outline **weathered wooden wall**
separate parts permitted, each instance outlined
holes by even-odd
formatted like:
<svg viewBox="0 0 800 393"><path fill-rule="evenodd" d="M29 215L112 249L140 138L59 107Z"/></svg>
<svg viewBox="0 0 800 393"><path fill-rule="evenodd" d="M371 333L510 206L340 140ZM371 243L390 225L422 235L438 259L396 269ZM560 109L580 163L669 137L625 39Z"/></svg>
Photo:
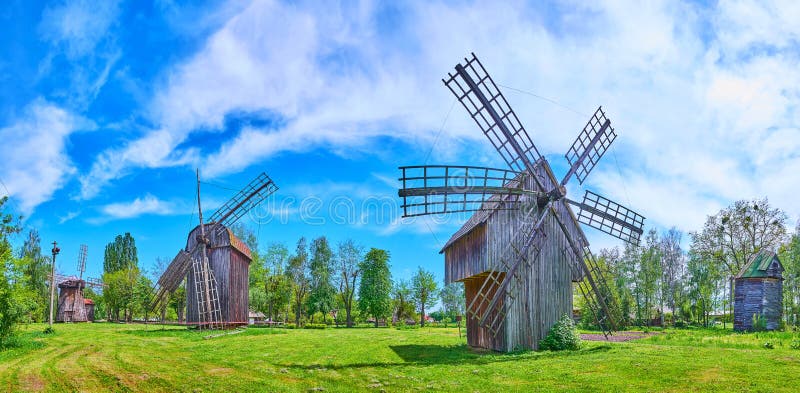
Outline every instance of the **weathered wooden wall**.
<svg viewBox="0 0 800 393"><path fill-rule="evenodd" d="M69 281L59 284L59 294L57 311L56 316L56 322L87 322L87 316L82 291L85 282L76 280L74 281Z"/></svg>
<svg viewBox="0 0 800 393"><path fill-rule="evenodd" d="M547 333L552 325L564 314L571 315L572 303L573 260L570 253L565 253L569 245L563 232L553 216L549 215L545 220L543 226L546 237L541 252L536 259L536 249L532 248L528 251L529 268L522 273L527 277L516 289L515 300L509 304L504 303L502 307L510 307L506 316L503 330L494 338L489 339L490 333L478 325L476 320L467 315L468 343L472 346L504 351L510 351L521 348L538 349L538 343ZM479 288L485 274L505 252L519 228L523 213L519 210L501 210L492 213L483 225L478 225L444 250L447 282L463 280L468 304ZM557 213L575 240L580 239L582 234L571 212L562 200L556 203ZM539 166L540 179L545 183L545 188L551 188L557 183L545 166ZM527 187L535 189L534 179L527 179ZM542 210L535 219L546 213Z"/></svg>
<svg viewBox="0 0 800 393"><path fill-rule="evenodd" d="M86 313L87 317L87 321L94 321L94 316L95 304L85 304Z"/></svg>
<svg viewBox="0 0 800 393"><path fill-rule="evenodd" d="M486 329L480 327L477 319L466 316L466 332L468 344L473 347L492 349L498 351L503 351L506 349L505 338L505 334L499 334L495 337ZM487 273L482 273L463 280L466 300L466 304L470 304L474 300L487 277ZM494 318L504 304L501 303L496 311L491 314L490 318ZM482 314L485 309L488 305L485 304L478 312ZM491 291L488 296L493 296L495 291Z"/></svg>
<svg viewBox="0 0 800 393"><path fill-rule="evenodd" d="M217 224L206 224L206 233L210 240L212 247L207 250L210 268L215 276L222 320L229 325L246 325L248 321L249 301L249 266L251 259L247 247L226 228L220 231L216 230ZM194 267L188 271L186 292L187 300L187 310L186 319L189 324L195 324L199 322L194 276ZM187 241L187 251L192 249L196 243L196 236L200 231L199 225L191 232Z"/></svg>
<svg viewBox="0 0 800 393"><path fill-rule="evenodd" d="M765 316L767 330L774 330L779 328L782 315L782 280L778 278L737 278L735 282L734 295L734 330L741 331L753 329L753 314Z"/></svg>

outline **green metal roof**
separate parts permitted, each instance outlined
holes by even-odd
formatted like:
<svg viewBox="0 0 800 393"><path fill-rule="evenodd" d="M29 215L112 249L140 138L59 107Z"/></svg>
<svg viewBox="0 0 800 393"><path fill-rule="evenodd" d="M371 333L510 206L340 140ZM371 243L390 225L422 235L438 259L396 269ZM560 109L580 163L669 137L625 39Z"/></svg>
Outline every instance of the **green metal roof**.
<svg viewBox="0 0 800 393"><path fill-rule="evenodd" d="M772 263L776 260L779 265L782 272L783 268L775 253L767 250L761 250L745 265L737 275L736 278L760 278L769 277L767 271Z"/></svg>

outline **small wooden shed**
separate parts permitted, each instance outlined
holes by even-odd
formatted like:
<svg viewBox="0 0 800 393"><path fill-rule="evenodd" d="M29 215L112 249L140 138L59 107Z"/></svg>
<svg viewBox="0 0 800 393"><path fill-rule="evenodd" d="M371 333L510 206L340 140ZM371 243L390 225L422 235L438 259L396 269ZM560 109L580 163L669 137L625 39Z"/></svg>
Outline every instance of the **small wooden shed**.
<svg viewBox="0 0 800 393"><path fill-rule="evenodd" d="M494 318L500 309L504 308L505 315L502 330L494 335L486 328L479 325L479 321L467 312L466 320L467 342L471 347L491 349L497 351L507 352L519 349L538 349L538 344L562 315L571 315L573 308L573 282L581 281L580 270L573 267L573 261L565 252L569 247L568 241L554 217L550 215L545 220L543 226L547 240L537 259L536 251L531 248L527 260L536 261L523 274L528 276L525 287L515 289L513 295L516 299L511 306L502 302L490 317ZM496 261L509 246L522 218L523 212L519 210L477 211L450 239L441 250L445 257L445 283L463 282L467 306L475 299ZM562 216L561 220L573 237L578 238L582 231L574 217ZM549 166L540 164L536 167L540 179L551 182L550 186L557 184ZM533 178L528 178L526 187L533 189L535 185ZM559 209L557 214L563 215L572 214L568 209ZM487 293L490 298L495 293Z"/></svg>
<svg viewBox="0 0 800 393"><path fill-rule="evenodd" d="M56 317L56 322L86 322L87 318L86 309L84 305L83 289L85 288L85 281L74 277L65 280L58 284L59 290L58 307Z"/></svg>
<svg viewBox="0 0 800 393"><path fill-rule="evenodd" d="M755 255L741 270L735 277L734 302L734 330L739 331L754 330L754 320L763 317L766 323L766 330L774 330L779 328L782 316L782 273L784 269L775 253L767 250L762 250Z"/></svg>
<svg viewBox="0 0 800 393"><path fill-rule="evenodd" d="M247 325L249 321L249 266L252 259L251 251L245 243L236 237L230 229L218 224L205 224L205 232L210 241L211 247L207 249L209 264L216 280L222 322L229 326ZM186 287L187 299L187 324L199 324L199 320L194 269L190 267L187 277ZM199 225L189 233L186 250L192 250L195 246L200 233Z"/></svg>
<svg viewBox="0 0 800 393"><path fill-rule="evenodd" d="M93 300L91 299L84 299L84 306L86 311L87 321L92 322L90 321L94 321L94 314L95 304Z"/></svg>

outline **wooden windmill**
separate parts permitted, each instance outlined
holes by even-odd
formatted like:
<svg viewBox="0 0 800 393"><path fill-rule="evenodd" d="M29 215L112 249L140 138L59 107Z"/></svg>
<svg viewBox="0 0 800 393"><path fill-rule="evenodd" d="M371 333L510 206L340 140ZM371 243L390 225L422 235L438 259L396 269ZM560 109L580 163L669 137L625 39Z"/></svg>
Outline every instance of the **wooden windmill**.
<svg viewBox="0 0 800 393"><path fill-rule="evenodd" d="M535 349L559 316L572 313L572 282L576 282L592 311L596 322L607 337L616 328L612 316L613 302L579 223L585 224L628 242L637 244L642 233L644 217L600 195L586 190L582 203L566 198L566 183L574 176L582 183L617 136L602 108L598 108L565 156L571 168L559 183L546 159L541 155L504 97L474 54L443 81L462 104L508 165L509 170L480 167L428 165L400 167L402 187L398 195L403 198L404 217L455 212L475 212L444 246L446 283L460 281L464 283L467 300L468 343L472 346L508 351L518 348ZM570 205L579 209L576 217Z"/></svg>
<svg viewBox="0 0 800 393"><path fill-rule="evenodd" d="M263 172L213 214L208 223L204 223L200 199L200 183L198 170L197 180L198 206L200 224L190 232L186 247L179 252L158 280L151 305L151 310L161 310L166 307L169 297L186 278L187 308L187 323L196 325L200 328L216 329L228 326L246 324L248 311L249 264L252 258L248 247L231 232L230 227L253 208L278 189L274 182Z"/></svg>
<svg viewBox="0 0 800 393"><path fill-rule="evenodd" d="M87 245L83 244L79 246L79 253L77 263L78 276L72 276L56 275L56 280L58 283L59 293L56 317L56 322L84 322L93 320L93 314L91 319L85 307L85 300L83 291L86 286L90 286L96 288L102 288L103 284L98 280L90 278L83 280L83 274L86 268L86 261L88 253L88 249Z"/></svg>

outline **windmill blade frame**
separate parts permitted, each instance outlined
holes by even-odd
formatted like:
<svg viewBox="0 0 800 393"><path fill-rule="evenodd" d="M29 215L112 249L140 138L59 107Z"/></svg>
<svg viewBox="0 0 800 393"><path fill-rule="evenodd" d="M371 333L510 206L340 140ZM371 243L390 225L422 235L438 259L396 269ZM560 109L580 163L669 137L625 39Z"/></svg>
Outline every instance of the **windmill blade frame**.
<svg viewBox="0 0 800 393"><path fill-rule="evenodd" d="M465 64L456 64L454 74L448 73L448 77L442 81L461 103L510 168L515 171L521 172L526 170L531 173L535 173L534 164L542 157L526 130L502 93L473 52L471 59L464 58Z"/></svg>
<svg viewBox="0 0 800 393"><path fill-rule="evenodd" d="M403 217L460 212L507 210L517 209L522 205L522 195L544 196L541 192L524 189L523 185L527 174L508 170L484 167L436 165L425 165L421 166L408 166L400 167L401 173L399 180L403 186L397 191L402 200Z"/></svg>
<svg viewBox="0 0 800 393"><path fill-rule="evenodd" d="M209 223L214 223L221 224L225 227L229 227L239 220L243 216L268 197L278 190L278 186L274 182L266 173L262 172L235 195L218 209L209 219Z"/></svg>
<svg viewBox="0 0 800 393"><path fill-rule="evenodd" d="M185 278L191 265L191 258L196 248L191 251L180 250L167 267L157 282L157 287L150 304L150 309L155 310L166 306L166 300L168 295L172 293L178 288Z"/></svg>
<svg viewBox="0 0 800 393"><path fill-rule="evenodd" d="M633 245L638 245L642 234L645 217L630 209L614 201L586 189L583 201L579 203L564 197L567 202L574 205L579 208L578 217L578 221L589 226Z"/></svg>
<svg viewBox="0 0 800 393"><path fill-rule="evenodd" d="M609 120L600 106L589 120L586 125L571 146L565 156L570 165L570 169L560 183L563 187L574 174L582 185L586 178L602 157L616 138L617 135Z"/></svg>

